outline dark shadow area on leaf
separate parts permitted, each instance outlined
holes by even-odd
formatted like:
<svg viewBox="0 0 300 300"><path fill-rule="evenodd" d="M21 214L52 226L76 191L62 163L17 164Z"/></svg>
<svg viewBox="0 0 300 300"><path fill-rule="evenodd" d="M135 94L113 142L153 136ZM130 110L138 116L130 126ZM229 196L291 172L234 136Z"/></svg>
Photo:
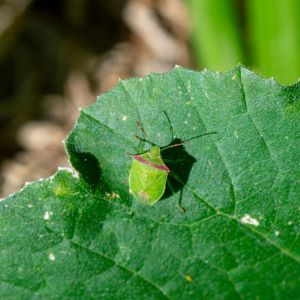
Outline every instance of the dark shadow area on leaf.
<svg viewBox="0 0 300 300"><path fill-rule="evenodd" d="M72 156L70 156L70 160L74 168L77 170L80 175L80 181L84 186L88 186L88 190L92 192L95 195L84 201L81 206L76 217L76 238L84 243L89 244L102 230L104 220L109 216L112 206L105 195L111 195L110 191L102 179L102 173L99 161L93 153L85 152L80 152L76 147L72 147ZM74 144L67 143L68 151L71 152L69 146Z"/></svg>
<svg viewBox="0 0 300 300"><path fill-rule="evenodd" d="M130 206L132 201L131 197L128 193L128 186L125 187L115 180L113 180L108 176L103 174L101 163L97 157L93 153L86 151L80 151L79 146L76 141L75 134L71 133L68 137L65 144L66 149L69 156L70 162L79 175L80 183L84 186L88 188L88 191L96 195L97 198L102 196L106 197L110 200L120 201L123 205Z"/></svg>
<svg viewBox="0 0 300 300"><path fill-rule="evenodd" d="M193 165L197 160L192 156L185 150L184 145L180 146L171 148L165 150L161 152L162 157L165 163L170 169L170 175L168 176L166 189L162 199L165 199L182 190L188 180L191 169ZM182 143L183 141L179 139L175 139L169 146ZM178 196L181 197L181 195Z"/></svg>
<svg viewBox="0 0 300 300"><path fill-rule="evenodd" d="M73 153L72 157L71 162L74 167L79 173L84 182L88 184L93 191L95 191L96 187L98 186L100 182L101 170L100 165L97 159L93 154L85 152L82 152L76 151L76 153Z"/></svg>

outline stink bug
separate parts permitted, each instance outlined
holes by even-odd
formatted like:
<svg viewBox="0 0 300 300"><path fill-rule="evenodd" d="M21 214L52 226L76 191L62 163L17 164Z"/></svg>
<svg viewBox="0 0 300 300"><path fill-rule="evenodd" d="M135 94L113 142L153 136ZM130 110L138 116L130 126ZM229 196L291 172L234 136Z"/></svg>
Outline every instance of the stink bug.
<svg viewBox="0 0 300 300"><path fill-rule="evenodd" d="M145 204L153 205L155 203L161 198L164 193L166 185L168 175L170 171L168 167L165 165L161 156L161 150L159 146L153 146L149 151L143 154L137 155L132 155L133 161L129 176L129 186L135 198Z"/></svg>
<svg viewBox="0 0 300 300"><path fill-rule="evenodd" d="M211 134L217 132L211 132L199 135L178 143L172 143L168 146L161 148L145 139L135 136L138 139L142 142L146 142L152 145L150 150L142 154L137 154L135 155L129 154L133 159L133 160L129 176L129 185L131 192L136 199L143 204L152 205L159 201L165 192L168 175L172 175L179 182L180 178L171 172L168 166L164 163L161 152L169 148L177 147L181 146L188 141L205 135ZM141 130L146 135L144 130L139 122L136 123ZM166 112L164 112L169 122L170 126L171 124ZM171 126L172 137L173 140L173 130ZM180 205L178 206L183 210Z"/></svg>

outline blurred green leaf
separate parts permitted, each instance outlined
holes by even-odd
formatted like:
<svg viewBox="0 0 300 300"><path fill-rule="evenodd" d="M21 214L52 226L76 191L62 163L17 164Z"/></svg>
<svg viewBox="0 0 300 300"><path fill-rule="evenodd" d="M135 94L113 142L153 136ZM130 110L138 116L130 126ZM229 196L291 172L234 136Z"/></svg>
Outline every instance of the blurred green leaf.
<svg viewBox="0 0 300 300"><path fill-rule="evenodd" d="M244 63L244 55L242 47L240 27L239 28L238 14L233 0L187 0L187 2L192 21L191 23L193 32L192 37L195 55L197 61L200 66L219 71L226 71L232 68L239 63Z"/></svg>
<svg viewBox="0 0 300 300"><path fill-rule="evenodd" d="M79 179L65 171L60 171L52 178L28 185L18 193L0 202L0 299L262 299L298 299L300 291L300 246L299 242L300 176L300 116L299 112L300 84L285 88L272 80L263 79L243 68L237 68L228 73L198 72L177 68L169 73L122 81L114 89L98 98L96 103L81 111L80 117L66 142L70 160L79 173ZM204 132L217 131L214 135L192 140L185 145L185 151L194 158L188 178L181 190L150 207L137 203L130 194L127 181L132 159L125 153L138 151L138 141L131 135L140 133L135 121L141 122L150 141L163 146L171 142L171 129L162 111L167 111L176 137L183 140ZM186 212L182 213L176 206L180 193Z"/></svg>
<svg viewBox="0 0 300 300"><path fill-rule="evenodd" d="M264 1L256 0L245 1L247 9L247 17L250 41L252 60L253 64L266 76L273 76L278 80L285 83L293 83L299 78L300 72L300 59L299 55L300 49L300 22L299 18L300 4L299 0L288 0L284 1L276 0L268 0Z"/></svg>
<svg viewBox="0 0 300 300"><path fill-rule="evenodd" d="M191 19L192 33L192 42L197 65L202 68L206 68L221 71L226 71L230 69L238 63L243 63L251 66L265 76L274 77L281 82L287 84L291 84L299 79L300 71L300 21L299 17L300 7L300 2L297 0L289 0L285 1L277 0L268 0L264 1L256 0L243 1L223 0L186 0Z"/></svg>

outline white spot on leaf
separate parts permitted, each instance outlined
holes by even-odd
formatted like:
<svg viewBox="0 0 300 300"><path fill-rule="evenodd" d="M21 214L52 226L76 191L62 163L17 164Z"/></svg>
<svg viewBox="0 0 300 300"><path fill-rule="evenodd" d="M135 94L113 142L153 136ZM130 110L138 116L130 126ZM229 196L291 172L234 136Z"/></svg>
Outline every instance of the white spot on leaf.
<svg viewBox="0 0 300 300"><path fill-rule="evenodd" d="M126 121L128 117L129 116L124 115L122 118L123 121Z"/></svg>
<svg viewBox="0 0 300 300"><path fill-rule="evenodd" d="M279 236L280 232L279 231L275 231L275 235L278 236Z"/></svg>
<svg viewBox="0 0 300 300"><path fill-rule="evenodd" d="M51 212L47 211L46 211L43 216L44 221L45 220L49 220L53 213L50 211Z"/></svg>
<svg viewBox="0 0 300 300"><path fill-rule="evenodd" d="M254 218L253 218L247 214L246 214L240 219L242 223L249 224L254 226L258 226L259 224L258 220Z"/></svg>
<svg viewBox="0 0 300 300"><path fill-rule="evenodd" d="M53 253L49 253L48 258L50 259L48 260L54 261L56 258L54 254Z"/></svg>

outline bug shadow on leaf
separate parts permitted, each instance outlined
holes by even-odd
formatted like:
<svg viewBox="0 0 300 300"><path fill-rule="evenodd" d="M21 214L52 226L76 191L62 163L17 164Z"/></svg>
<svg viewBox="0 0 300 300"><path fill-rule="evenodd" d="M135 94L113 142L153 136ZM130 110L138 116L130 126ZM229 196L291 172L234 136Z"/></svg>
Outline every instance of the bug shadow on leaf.
<svg viewBox="0 0 300 300"><path fill-rule="evenodd" d="M161 152L163 160L170 170L170 176L168 176L166 188L165 192L162 198L163 200L182 190L188 180L191 169L193 165L196 161L196 159L188 153L185 149L184 144L177 147L172 147L165 150ZM169 146L182 143L183 141L179 139L175 139Z"/></svg>

